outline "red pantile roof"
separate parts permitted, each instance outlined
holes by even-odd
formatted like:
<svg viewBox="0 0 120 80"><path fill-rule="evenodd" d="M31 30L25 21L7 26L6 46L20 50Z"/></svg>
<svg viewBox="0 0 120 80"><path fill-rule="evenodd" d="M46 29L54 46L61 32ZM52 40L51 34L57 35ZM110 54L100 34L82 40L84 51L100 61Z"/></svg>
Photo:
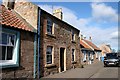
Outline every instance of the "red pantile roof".
<svg viewBox="0 0 120 80"><path fill-rule="evenodd" d="M101 51L97 46L90 41L86 40L84 40L85 42L95 50L100 50Z"/></svg>
<svg viewBox="0 0 120 80"><path fill-rule="evenodd" d="M33 32L33 28L28 26L26 23L27 22L25 22L19 17L18 17L17 13L14 12L14 11L7 9L4 5L0 5L0 24L5 25L9 27L19 28L20 29Z"/></svg>
<svg viewBox="0 0 120 80"><path fill-rule="evenodd" d="M91 47L95 50L101 51L99 48L90 41L86 40L80 40L80 44L84 46L86 48L92 49L91 48Z"/></svg>
<svg viewBox="0 0 120 80"><path fill-rule="evenodd" d="M80 40L80 46L81 44L84 48L91 49L90 47L83 42L83 40Z"/></svg>

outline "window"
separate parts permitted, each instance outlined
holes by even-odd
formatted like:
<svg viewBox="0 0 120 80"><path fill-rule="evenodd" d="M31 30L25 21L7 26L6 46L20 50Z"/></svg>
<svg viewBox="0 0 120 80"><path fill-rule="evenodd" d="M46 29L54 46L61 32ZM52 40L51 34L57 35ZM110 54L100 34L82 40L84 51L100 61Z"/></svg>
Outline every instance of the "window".
<svg viewBox="0 0 120 80"><path fill-rule="evenodd" d="M18 66L18 59L19 45L18 46L19 40L19 33L15 31L11 30L13 31L6 29L2 28L2 31L0 31L0 67L4 67L2 68L6 67L10 66L8 67L15 65L13 66Z"/></svg>
<svg viewBox="0 0 120 80"><path fill-rule="evenodd" d="M47 61L46 59L47 64L52 64L52 57L53 47L52 46L48 46L47 48L46 57Z"/></svg>
<svg viewBox="0 0 120 80"><path fill-rule="evenodd" d="M76 50L72 49L72 61L75 61L75 51Z"/></svg>
<svg viewBox="0 0 120 80"><path fill-rule="evenodd" d="M75 41L75 35L73 31L72 32L72 41Z"/></svg>
<svg viewBox="0 0 120 80"><path fill-rule="evenodd" d="M53 23L51 19L47 19L47 34L53 34Z"/></svg>
<svg viewBox="0 0 120 80"><path fill-rule="evenodd" d="M87 55L86 51L83 51L83 61L86 61L86 53Z"/></svg>

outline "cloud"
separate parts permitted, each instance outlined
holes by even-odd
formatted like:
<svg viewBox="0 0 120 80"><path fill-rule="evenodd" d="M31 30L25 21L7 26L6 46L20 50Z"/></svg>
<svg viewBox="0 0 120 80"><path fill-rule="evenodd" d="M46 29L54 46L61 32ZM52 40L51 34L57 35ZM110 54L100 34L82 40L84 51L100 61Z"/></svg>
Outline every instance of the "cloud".
<svg viewBox="0 0 120 80"><path fill-rule="evenodd" d="M107 22L109 21L112 22L117 22L118 20L118 16L117 11L110 6L108 6L103 3L93 3L91 4L92 8L92 14L93 18L99 22L103 21L101 22L105 21L104 22L108 21Z"/></svg>
<svg viewBox="0 0 120 80"><path fill-rule="evenodd" d="M116 40L120 39L120 32L117 31L119 30L116 31L112 33L111 34L111 39L115 39Z"/></svg>
<svg viewBox="0 0 120 80"><path fill-rule="evenodd" d="M92 3L91 5L92 13L91 17L85 18L78 18L78 17L74 11L75 10L72 10L62 6L54 6L54 10L56 7L56 9L58 8L62 8L63 14L63 21L64 21L72 25L78 29L79 29L84 36L85 34L88 40L89 36L93 36L92 37L93 44L94 43L98 46L103 43L111 44L112 47L116 47L116 46L118 43L118 41L115 41L118 39L112 39L117 37L116 32L118 30L117 26L111 26L108 28L103 29L103 25L101 25L95 22L96 21L103 23L106 22L116 22L117 20L117 15L116 10L115 10L111 7L106 5L103 3ZM52 14L52 5L38 5L43 9L44 9L50 13ZM92 25L92 23L96 24L97 25Z"/></svg>

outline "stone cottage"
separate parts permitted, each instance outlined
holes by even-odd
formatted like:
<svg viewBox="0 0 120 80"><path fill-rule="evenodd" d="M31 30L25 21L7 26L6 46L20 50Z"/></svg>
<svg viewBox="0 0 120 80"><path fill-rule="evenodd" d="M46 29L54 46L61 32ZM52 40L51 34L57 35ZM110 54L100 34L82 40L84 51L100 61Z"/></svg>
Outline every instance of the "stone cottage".
<svg viewBox="0 0 120 80"><path fill-rule="evenodd" d="M0 72L1 70L0 74L2 78L27 78L25 77L29 78L33 77L35 72L34 71L35 67L36 68L34 63L37 63L35 62L36 56L36 30L28 23L15 11L13 9L7 8L3 5L0 5Z"/></svg>
<svg viewBox="0 0 120 80"><path fill-rule="evenodd" d="M83 39L81 39L80 41L81 53L82 51L81 58L81 63L84 64L91 64L97 60L99 60L100 62L101 55L100 51L101 53L101 51L98 47L89 40Z"/></svg>
<svg viewBox="0 0 120 80"><path fill-rule="evenodd" d="M36 73L35 76L35 77L38 76L38 78L44 76L61 72L63 72L72 68L80 67L80 52L79 35L80 31L71 25L62 20L62 11L61 9L55 10L53 15L49 13L37 6L29 2L25 1L19 2L15 1L15 3L4 3L4 5L8 5L10 4L14 5L13 9L22 17L32 26L37 30L37 35L38 33L37 40L37 62L36 67L37 67L34 72Z"/></svg>

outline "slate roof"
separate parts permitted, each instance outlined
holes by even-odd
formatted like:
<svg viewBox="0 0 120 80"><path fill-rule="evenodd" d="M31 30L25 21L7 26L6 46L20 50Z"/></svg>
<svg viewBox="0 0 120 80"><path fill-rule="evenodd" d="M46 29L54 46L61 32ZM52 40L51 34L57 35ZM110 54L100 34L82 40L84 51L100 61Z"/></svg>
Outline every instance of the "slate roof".
<svg viewBox="0 0 120 80"><path fill-rule="evenodd" d="M9 27L12 27L24 30L28 31L35 32L35 29L28 23L26 22L28 21L26 21L18 14L13 10L7 9L4 5L0 5L0 24L5 25Z"/></svg>

